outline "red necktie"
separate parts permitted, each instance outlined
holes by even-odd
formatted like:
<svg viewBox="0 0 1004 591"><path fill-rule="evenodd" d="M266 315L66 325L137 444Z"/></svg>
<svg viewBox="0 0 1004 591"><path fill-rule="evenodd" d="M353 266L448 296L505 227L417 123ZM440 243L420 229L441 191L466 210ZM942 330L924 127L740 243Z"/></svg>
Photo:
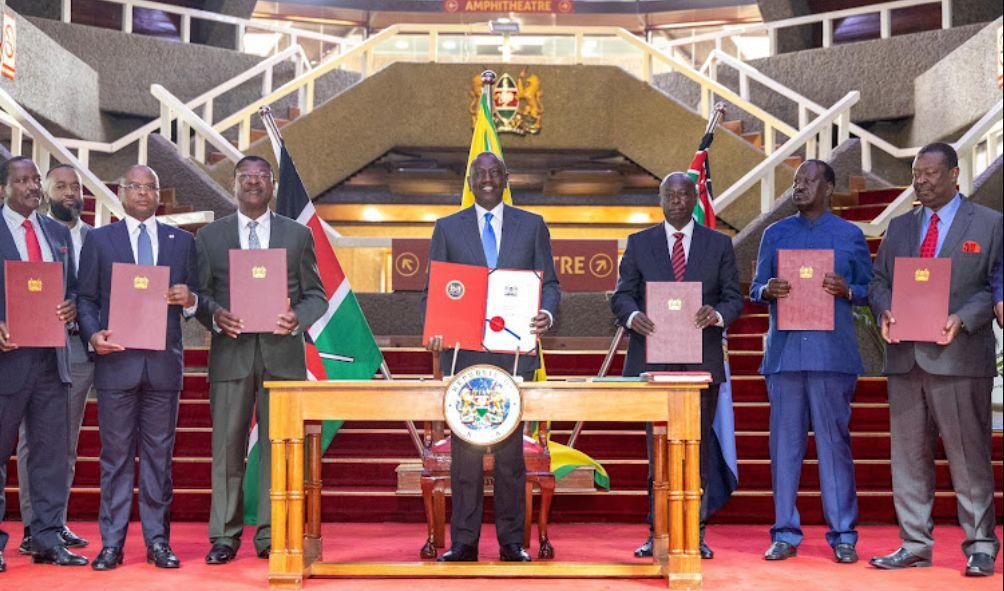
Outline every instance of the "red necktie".
<svg viewBox="0 0 1004 591"><path fill-rule="evenodd" d="M676 281L683 281L686 267L686 258L683 245L683 240L684 234L681 232L677 232L673 235L676 240L673 246L671 261Z"/></svg>
<svg viewBox="0 0 1004 591"><path fill-rule="evenodd" d="M41 262L43 259L40 244L37 235L34 230L33 225L30 220L26 219L23 223L23 227L25 228L25 236L26 248L29 262Z"/></svg>
<svg viewBox="0 0 1004 591"><path fill-rule="evenodd" d="M920 257L925 258L933 258L936 254L939 233L937 225L939 218L937 214L933 214L925 237L920 248Z"/></svg>

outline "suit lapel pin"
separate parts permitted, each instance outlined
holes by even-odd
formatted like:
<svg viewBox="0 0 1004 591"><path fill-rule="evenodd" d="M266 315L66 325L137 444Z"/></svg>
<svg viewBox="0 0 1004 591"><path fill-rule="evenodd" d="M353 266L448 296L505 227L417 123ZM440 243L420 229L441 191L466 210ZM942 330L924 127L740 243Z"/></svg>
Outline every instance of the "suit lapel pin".
<svg viewBox="0 0 1004 591"><path fill-rule="evenodd" d="M170 239L174 239L175 235L172 233L173 234L169 234L168 238Z"/></svg>

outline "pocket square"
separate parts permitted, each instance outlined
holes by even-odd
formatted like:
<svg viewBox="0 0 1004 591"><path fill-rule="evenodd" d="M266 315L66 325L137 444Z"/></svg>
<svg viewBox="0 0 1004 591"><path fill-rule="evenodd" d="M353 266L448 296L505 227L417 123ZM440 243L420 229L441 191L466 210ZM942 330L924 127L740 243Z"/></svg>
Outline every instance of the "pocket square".
<svg viewBox="0 0 1004 591"><path fill-rule="evenodd" d="M979 243L974 241L967 241L963 243L962 252L969 253L981 253L981 247Z"/></svg>

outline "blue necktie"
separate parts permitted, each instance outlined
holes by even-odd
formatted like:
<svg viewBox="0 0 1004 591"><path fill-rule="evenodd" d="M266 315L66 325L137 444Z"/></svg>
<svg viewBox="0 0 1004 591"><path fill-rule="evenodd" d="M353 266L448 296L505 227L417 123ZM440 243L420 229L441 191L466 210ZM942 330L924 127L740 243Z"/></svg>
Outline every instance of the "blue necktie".
<svg viewBox="0 0 1004 591"><path fill-rule="evenodd" d="M496 235L491 223L493 217L492 213L488 212L484 214L485 222L484 229L481 236L483 249L488 267L493 268L497 267L498 253L496 239Z"/></svg>
<svg viewBox="0 0 1004 591"><path fill-rule="evenodd" d="M249 249L260 249L261 247L260 241L256 229L258 225L258 221L253 220L248 223L248 245Z"/></svg>
<svg viewBox="0 0 1004 591"><path fill-rule="evenodd" d="M140 265L154 265L152 243L145 224L140 224L140 233L137 242L137 263Z"/></svg>

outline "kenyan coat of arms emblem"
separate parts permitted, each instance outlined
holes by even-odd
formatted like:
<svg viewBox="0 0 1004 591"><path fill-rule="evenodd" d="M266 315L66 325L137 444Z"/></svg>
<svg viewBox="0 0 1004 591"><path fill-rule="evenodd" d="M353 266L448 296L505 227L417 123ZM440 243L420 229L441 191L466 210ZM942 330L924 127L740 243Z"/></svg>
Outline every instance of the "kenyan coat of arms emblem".
<svg viewBox="0 0 1004 591"><path fill-rule="evenodd" d="M444 413L446 422L453 434L469 444L485 446L497 444L513 433L520 423L522 412L521 394L514 378L498 367L482 364L468 367L456 374L447 386L444 398Z"/></svg>

